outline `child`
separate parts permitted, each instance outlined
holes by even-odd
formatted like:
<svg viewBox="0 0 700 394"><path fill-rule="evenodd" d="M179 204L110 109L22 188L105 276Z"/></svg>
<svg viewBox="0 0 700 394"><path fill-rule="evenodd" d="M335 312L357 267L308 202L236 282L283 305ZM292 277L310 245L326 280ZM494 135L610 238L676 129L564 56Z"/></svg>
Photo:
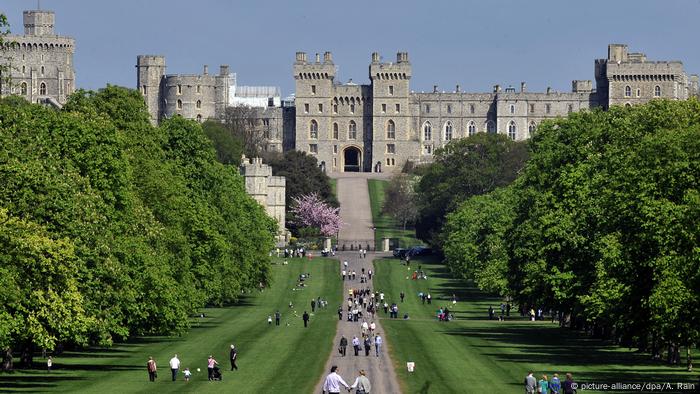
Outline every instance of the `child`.
<svg viewBox="0 0 700 394"><path fill-rule="evenodd" d="M184 373L184 377L186 382L190 382L189 381L191 377L191 373L189 369L190 368L185 368L183 372Z"/></svg>
<svg viewBox="0 0 700 394"><path fill-rule="evenodd" d="M268 325L271 325L272 323L272 317L273 316L269 315L267 321L268 321Z"/></svg>

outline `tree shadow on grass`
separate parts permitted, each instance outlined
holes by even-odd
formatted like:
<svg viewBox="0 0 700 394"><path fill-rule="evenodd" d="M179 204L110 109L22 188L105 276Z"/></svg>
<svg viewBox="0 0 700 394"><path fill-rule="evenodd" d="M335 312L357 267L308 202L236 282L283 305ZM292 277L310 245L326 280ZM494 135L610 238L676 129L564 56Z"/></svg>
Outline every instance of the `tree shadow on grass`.
<svg viewBox="0 0 700 394"><path fill-rule="evenodd" d="M460 327L444 333L448 335L466 336L486 341L490 345L472 345L477 349L481 348L485 350L481 355L505 362L512 362L526 365L547 363L580 367L582 372L568 371L582 376L582 381L595 382L632 382L667 381L671 378L685 382L692 380L692 376L681 369L675 370L651 359L645 353L619 351L615 346L600 340L590 338L575 332L564 332L555 327L503 326L495 325L487 329ZM588 369L600 364L624 367L620 369L598 369L589 373Z"/></svg>
<svg viewBox="0 0 700 394"><path fill-rule="evenodd" d="M55 387L64 382L85 380L85 378L70 376L64 376L52 375L47 373L40 376L34 375L16 374L6 374L0 375L0 387L3 391L7 389L16 389L27 390L29 389L36 392L43 391Z"/></svg>

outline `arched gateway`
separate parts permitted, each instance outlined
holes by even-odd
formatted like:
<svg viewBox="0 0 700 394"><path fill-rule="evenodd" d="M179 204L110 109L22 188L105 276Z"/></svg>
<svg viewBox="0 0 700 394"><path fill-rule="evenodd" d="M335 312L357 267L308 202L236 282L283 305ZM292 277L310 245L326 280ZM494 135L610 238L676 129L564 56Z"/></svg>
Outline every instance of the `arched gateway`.
<svg viewBox="0 0 700 394"><path fill-rule="evenodd" d="M362 163L361 156L362 154L360 149L354 146L350 146L345 148L343 152L343 172L361 172L362 168L361 163Z"/></svg>

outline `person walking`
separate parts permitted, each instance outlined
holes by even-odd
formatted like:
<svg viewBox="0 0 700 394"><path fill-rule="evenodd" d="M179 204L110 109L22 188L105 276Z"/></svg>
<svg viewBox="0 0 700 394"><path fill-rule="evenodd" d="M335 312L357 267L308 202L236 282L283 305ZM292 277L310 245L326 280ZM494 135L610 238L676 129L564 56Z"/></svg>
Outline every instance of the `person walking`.
<svg viewBox="0 0 700 394"><path fill-rule="evenodd" d="M339 319L339 320L343 321L342 320L343 311L342 306L339 306L337 311Z"/></svg>
<svg viewBox="0 0 700 394"><path fill-rule="evenodd" d="M432 298L430 293L428 293L427 296L427 300L428 304L432 304L431 303Z"/></svg>
<svg viewBox="0 0 700 394"><path fill-rule="evenodd" d="M281 314L278 309L275 313L275 325L278 326L280 325L280 322Z"/></svg>
<svg viewBox="0 0 700 394"><path fill-rule="evenodd" d="M372 342L369 336L366 336L364 340L364 342L365 356L369 356L370 351Z"/></svg>
<svg viewBox="0 0 700 394"><path fill-rule="evenodd" d="M335 365L332 365L330 374L326 378L322 387L322 392L330 394L340 394L340 389L341 385L349 390L350 388L347 384L337 372L339 368Z"/></svg>
<svg viewBox="0 0 700 394"><path fill-rule="evenodd" d="M237 370L238 368L236 364L237 358L237 351L234 345L232 343L230 346L230 355L231 371L235 370L233 369Z"/></svg>
<svg viewBox="0 0 700 394"><path fill-rule="evenodd" d="M169 364L171 369L172 375L172 381L176 381L176 377L180 366L180 361L177 356L177 354L175 354L173 358L170 359Z"/></svg>
<svg viewBox="0 0 700 394"><path fill-rule="evenodd" d="M358 356L360 349L360 342L359 340L355 335L352 340L352 343L354 351L354 355L357 356Z"/></svg>
<svg viewBox="0 0 700 394"><path fill-rule="evenodd" d="M304 313L302 317L304 324L305 329L308 325L308 322L310 317L306 310Z"/></svg>
<svg viewBox="0 0 700 394"><path fill-rule="evenodd" d="M149 377L149 381L153 382L156 380L157 376L157 367L156 362L151 355L149 358L147 362L147 369Z"/></svg>
<svg viewBox="0 0 700 394"><path fill-rule="evenodd" d="M371 385L369 380L366 376L366 372L363 370L359 370L359 376L355 380L355 381L350 387L350 389L356 389L356 394L367 394L371 392Z"/></svg>
<svg viewBox="0 0 700 394"><path fill-rule="evenodd" d="M537 384L536 378L533 376L533 372L529 371L528 375L526 376L524 380L525 392L527 394L534 394L536 390Z"/></svg>
<svg viewBox="0 0 700 394"><path fill-rule="evenodd" d="M374 333L374 332L376 329L376 325L374 321L372 321L369 327L370 331L370 333Z"/></svg>
<svg viewBox="0 0 700 394"><path fill-rule="evenodd" d="M311 305L312 313L316 312L315 311L316 304L316 300L314 299L311 300Z"/></svg>
<svg viewBox="0 0 700 394"><path fill-rule="evenodd" d="M342 280L345 281L345 277L346 277L347 272L344 268L344 270L342 270Z"/></svg>
<svg viewBox="0 0 700 394"><path fill-rule="evenodd" d="M382 341L382 339L378 332L377 335L375 337L375 347L376 357L378 357L380 356Z"/></svg>
<svg viewBox="0 0 700 394"><path fill-rule="evenodd" d="M218 366L218 362L214 359L213 355L209 355L207 363L208 373L208 380L210 381L214 380L214 371L217 366Z"/></svg>
<svg viewBox="0 0 700 394"><path fill-rule="evenodd" d="M372 278L373 273L371 269L369 269L368 272L368 277L370 281Z"/></svg>
<svg viewBox="0 0 700 394"><path fill-rule="evenodd" d="M403 291L401 293L400 291L400 295L401 303L403 303L404 302L405 294Z"/></svg>
<svg viewBox="0 0 700 394"><path fill-rule="evenodd" d="M346 355L346 350L348 343L347 339L343 336L341 336L340 343L339 342L340 348L340 353L344 358Z"/></svg>
<svg viewBox="0 0 700 394"><path fill-rule="evenodd" d="M47 361L47 372L50 373L52 369L53 364L53 360L51 356L48 356Z"/></svg>

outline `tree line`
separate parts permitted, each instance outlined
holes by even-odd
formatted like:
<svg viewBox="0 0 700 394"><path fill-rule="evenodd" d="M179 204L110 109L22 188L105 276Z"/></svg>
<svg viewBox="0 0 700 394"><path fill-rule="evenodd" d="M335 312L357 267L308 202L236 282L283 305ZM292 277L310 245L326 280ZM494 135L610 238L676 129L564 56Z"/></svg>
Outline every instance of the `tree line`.
<svg viewBox="0 0 700 394"><path fill-rule="evenodd" d="M203 306L235 303L245 292L266 285L269 280L269 255L277 225L247 193L237 167L220 163L211 142L198 123L174 117L153 128L142 96L136 91L110 86L97 92L78 91L59 112L14 96L0 100L0 211L0 344L5 368L11 368L12 355L29 364L36 349L52 350L65 346L108 345L135 335L178 334L187 330L190 316Z"/></svg>
<svg viewBox="0 0 700 394"><path fill-rule="evenodd" d="M631 108L615 107L572 114L567 118L543 122L528 143L525 161L512 150L502 150L508 144L494 136L471 137L451 144L437 154L436 162L428 167L418 186L419 218L425 218L423 238L443 250L447 264L455 274L474 281L481 289L507 297L520 305L554 311L562 324L650 352L657 358L665 353L669 362L680 363L680 350L685 347L688 369L692 368L691 350L700 340L700 109L700 103L693 99L677 102L658 100ZM470 172L474 161L478 170Z"/></svg>

